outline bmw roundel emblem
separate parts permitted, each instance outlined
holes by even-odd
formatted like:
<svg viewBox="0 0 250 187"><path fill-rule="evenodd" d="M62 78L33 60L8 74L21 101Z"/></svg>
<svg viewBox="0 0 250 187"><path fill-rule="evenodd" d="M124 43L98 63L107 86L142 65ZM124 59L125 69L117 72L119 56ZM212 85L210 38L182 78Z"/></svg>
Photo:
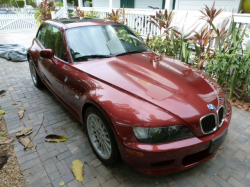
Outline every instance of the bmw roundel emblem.
<svg viewBox="0 0 250 187"><path fill-rule="evenodd" d="M213 104L209 104L207 105L208 107L211 111L215 111L216 109L214 105Z"/></svg>

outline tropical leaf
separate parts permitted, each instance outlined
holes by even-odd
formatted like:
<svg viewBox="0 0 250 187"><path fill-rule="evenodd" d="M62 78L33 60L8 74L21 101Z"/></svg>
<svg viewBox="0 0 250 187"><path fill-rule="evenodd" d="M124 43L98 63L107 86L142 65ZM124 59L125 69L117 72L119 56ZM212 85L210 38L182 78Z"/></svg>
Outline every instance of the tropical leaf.
<svg viewBox="0 0 250 187"><path fill-rule="evenodd" d="M68 140L65 136L61 135L49 134L51 135L47 135L45 138L45 141L48 142L53 142L58 143L59 142L63 142L67 140Z"/></svg>

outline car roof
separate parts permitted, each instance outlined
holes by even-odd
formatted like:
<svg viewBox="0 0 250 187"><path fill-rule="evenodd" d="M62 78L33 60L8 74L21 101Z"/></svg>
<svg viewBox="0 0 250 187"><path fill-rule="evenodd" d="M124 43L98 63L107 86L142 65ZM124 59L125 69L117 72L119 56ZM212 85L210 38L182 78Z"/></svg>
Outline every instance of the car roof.
<svg viewBox="0 0 250 187"><path fill-rule="evenodd" d="M98 25L115 24L120 24L120 23L108 20L97 18L93 18L83 17L83 19L82 19L78 17L75 17L71 18L62 18L45 21L48 23L50 23L55 24L59 26L63 26L65 29L78 27L85 26Z"/></svg>

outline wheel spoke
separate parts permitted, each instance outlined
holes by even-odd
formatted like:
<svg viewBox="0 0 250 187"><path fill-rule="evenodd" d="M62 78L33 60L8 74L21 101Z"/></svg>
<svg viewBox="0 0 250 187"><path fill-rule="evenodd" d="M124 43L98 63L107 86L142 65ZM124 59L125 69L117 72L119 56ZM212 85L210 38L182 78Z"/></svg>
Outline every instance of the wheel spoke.
<svg viewBox="0 0 250 187"><path fill-rule="evenodd" d="M104 142L105 146L108 152L111 150L111 146L105 141Z"/></svg>
<svg viewBox="0 0 250 187"><path fill-rule="evenodd" d="M106 141L104 141L106 145L107 145L110 150L111 148L111 144Z"/></svg>
<svg viewBox="0 0 250 187"><path fill-rule="evenodd" d="M109 151L108 150L105 143L103 141L102 143L104 150L105 154L108 154Z"/></svg>
<svg viewBox="0 0 250 187"><path fill-rule="evenodd" d="M108 141L110 144L110 139L105 136L104 137L106 143Z"/></svg>
<svg viewBox="0 0 250 187"><path fill-rule="evenodd" d="M105 151L104 146L102 141L100 141L101 149L102 153L105 154Z"/></svg>
<svg viewBox="0 0 250 187"><path fill-rule="evenodd" d="M98 129L98 126L96 124L95 118L94 120L92 117L91 121L96 130Z"/></svg>

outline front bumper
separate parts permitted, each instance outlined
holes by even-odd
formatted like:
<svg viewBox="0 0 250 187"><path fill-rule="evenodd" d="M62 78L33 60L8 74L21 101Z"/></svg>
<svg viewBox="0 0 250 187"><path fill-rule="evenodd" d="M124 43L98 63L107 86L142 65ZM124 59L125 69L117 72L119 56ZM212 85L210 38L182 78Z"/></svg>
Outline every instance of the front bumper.
<svg viewBox="0 0 250 187"><path fill-rule="evenodd" d="M119 146L122 157L125 162L134 169L146 174L153 175L162 175L176 172L184 170L193 167L202 163L210 159L216 154L217 150L216 150L211 153L209 153L211 142L214 139L226 133L231 117L231 106L229 105L224 123L217 131L213 133L200 138L195 137L179 141L169 143L159 144L147 144L136 141L129 142L125 141L121 144Z"/></svg>

